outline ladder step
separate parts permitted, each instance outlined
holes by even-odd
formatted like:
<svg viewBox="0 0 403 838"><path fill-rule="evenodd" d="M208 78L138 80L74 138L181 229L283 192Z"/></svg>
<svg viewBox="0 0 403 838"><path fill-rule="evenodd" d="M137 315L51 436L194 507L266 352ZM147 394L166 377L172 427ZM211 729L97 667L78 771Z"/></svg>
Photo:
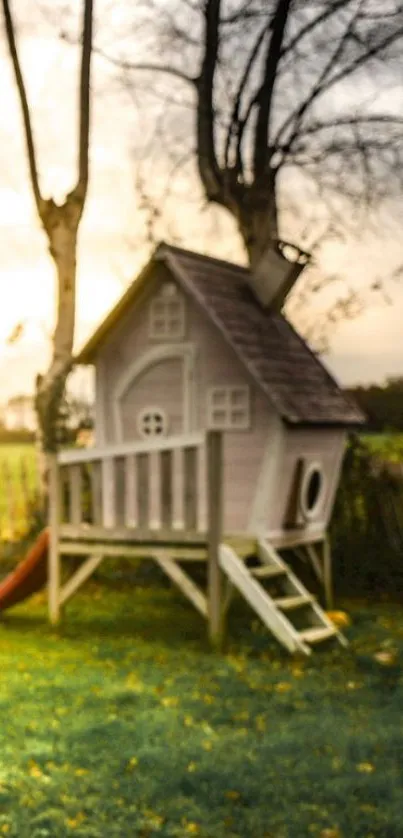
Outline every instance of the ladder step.
<svg viewBox="0 0 403 838"><path fill-rule="evenodd" d="M288 611L293 610L312 603L314 600L313 596L307 594L305 595L300 595L277 598L273 600L276 606L283 611Z"/></svg>
<svg viewBox="0 0 403 838"><path fill-rule="evenodd" d="M249 572L255 577L260 578L273 578L281 576L286 575L286 571L283 567L274 565L267 565L265 566L260 566L252 568L248 568Z"/></svg>
<svg viewBox="0 0 403 838"><path fill-rule="evenodd" d="M300 639L305 642L314 644L323 641L336 635L337 631L336 627L322 626L324 627L313 627L299 632Z"/></svg>

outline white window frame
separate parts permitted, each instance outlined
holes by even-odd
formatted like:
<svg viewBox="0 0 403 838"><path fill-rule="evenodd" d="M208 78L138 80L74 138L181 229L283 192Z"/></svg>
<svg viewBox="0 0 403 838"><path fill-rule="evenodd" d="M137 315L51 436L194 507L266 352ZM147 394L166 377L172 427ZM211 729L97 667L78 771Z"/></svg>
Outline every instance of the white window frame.
<svg viewBox="0 0 403 838"><path fill-rule="evenodd" d="M155 298L151 300L149 312L149 335L150 339L159 341L180 340L184 338L185 332L185 302L183 296L174 283L166 283L162 288ZM178 305L178 318L179 322L178 329L174 332L169 330L169 324L170 318L169 307L173 300ZM157 328L156 322L162 320L164 327L162 330ZM164 312L164 303L166 307Z"/></svg>
<svg viewBox="0 0 403 838"><path fill-rule="evenodd" d="M167 412L162 408L158 406L150 405L140 410L137 417L137 429L140 437L145 440L165 438L168 435L169 427ZM163 430L161 434L146 434L143 429L142 423L147 414L157 413L161 415L163 426Z"/></svg>
<svg viewBox="0 0 403 838"><path fill-rule="evenodd" d="M308 522L316 518L322 507L326 492L326 477L322 463L315 461L306 466L303 475L300 490L299 505L302 516ZM308 495L309 483L315 471L319 474L320 480L320 485L318 495L312 508L308 506Z"/></svg>
<svg viewBox="0 0 403 838"><path fill-rule="evenodd" d="M207 422L209 430L238 431L250 430L251 422L250 388L245 385L217 385L209 388L207 392ZM244 403L241 407L245 412L245 419L240 423L234 423L231 419L233 412L240 410L238 406L232 404L232 397L234 392L241 394L244 399ZM225 419L217 421L214 417L215 412L219 410L225 412ZM218 406L214 401L219 393L223 398L222 405Z"/></svg>

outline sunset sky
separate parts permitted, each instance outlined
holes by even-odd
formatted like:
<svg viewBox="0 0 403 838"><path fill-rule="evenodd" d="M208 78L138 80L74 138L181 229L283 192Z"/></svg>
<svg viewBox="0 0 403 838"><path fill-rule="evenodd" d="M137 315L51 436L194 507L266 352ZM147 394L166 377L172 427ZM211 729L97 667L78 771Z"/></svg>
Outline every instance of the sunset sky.
<svg viewBox="0 0 403 838"><path fill-rule="evenodd" d="M19 107L4 38L0 43L0 95L2 106L0 121L0 290L0 402L17 393L32 391L34 374L46 364L53 319L55 289L52 264L47 254L46 242L36 220L28 179ZM82 343L119 296L147 256L144 219L137 206L135 190L134 137L141 127L135 110L110 82L110 76L100 58L94 57L94 101L91 155L91 188L80 239L77 344ZM43 193L61 198L72 185L76 148L74 105L77 82L77 57L74 50L57 42L50 27L28 27L23 32L20 41L37 142ZM380 380L389 375L403 375L403 283L389 283L390 306L378 297L358 319L342 324L334 334L329 364L343 382ZM329 251L335 267L358 284L383 276L403 260L402 211L395 210L394 226L382 240L369 230L361 240ZM221 217L218 235L216 230L217 216L198 212L194 201L187 203L185 188L175 207L176 227L181 227L183 245L228 258L240 255L240 247L232 223ZM7 338L17 323L26 323L23 339L13 346L7 346Z"/></svg>

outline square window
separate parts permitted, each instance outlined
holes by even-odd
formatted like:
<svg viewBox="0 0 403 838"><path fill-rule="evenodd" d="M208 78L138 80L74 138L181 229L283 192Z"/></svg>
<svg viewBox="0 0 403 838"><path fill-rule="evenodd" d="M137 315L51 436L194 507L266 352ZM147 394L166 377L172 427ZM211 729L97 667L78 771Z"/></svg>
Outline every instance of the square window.
<svg viewBox="0 0 403 838"><path fill-rule="evenodd" d="M165 326L165 320L162 318L155 318L153 321L153 328L154 332L159 333L164 334Z"/></svg>
<svg viewBox="0 0 403 838"><path fill-rule="evenodd" d="M184 301L178 294L175 286L175 294L167 293L163 289L160 295L156 299L152 300L150 308L150 337L153 339L180 339L184 337L185 325L185 310Z"/></svg>
<svg viewBox="0 0 403 838"><path fill-rule="evenodd" d="M208 426L213 429L220 430L247 430L250 426L250 393L248 387L227 387L214 387L208 392L207 403L207 408Z"/></svg>
<svg viewBox="0 0 403 838"><path fill-rule="evenodd" d="M248 399L248 394L246 390L238 388L233 388L230 393L231 405L235 406L239 406L246 407Z"/></svg>
<svg viewBox="0 0 403 838"><path fill-rule="evenodd" d="M226 417L227 415L225 410L215 409L214 409L212 413L212 417L213 423L215 427L222 426L224 426L226 422Z"/></svg>
<svg viewBox="0 0 403 838"><path fill-rule="evenodd" d="M227 399L227 395L224 389L218 389L212 391L211 396L212 402L214 406L221 406L225 404Z"/></svg>

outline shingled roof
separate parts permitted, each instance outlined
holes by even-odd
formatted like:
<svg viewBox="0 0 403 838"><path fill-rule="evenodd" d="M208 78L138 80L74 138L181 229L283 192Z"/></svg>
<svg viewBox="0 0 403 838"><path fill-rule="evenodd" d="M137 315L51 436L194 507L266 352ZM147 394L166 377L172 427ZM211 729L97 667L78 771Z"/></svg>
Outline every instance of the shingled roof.
<svg viewBox="0 0 403 838"><path fill-rule="evenodd" d="M98 349L130 304L134 304L137 293L150 276L149 271L158 261L163 261L183 288L193 297L220 332L263 393L267 396L285 421L294 425L355 425L364 423L364 417L352 400L343 392L319 360L295 331L282 314L263 309L251 290L248 270L231 263L161 244L157 249L150 263L88 342L77 358L77 363L88 363L92 361Z"/></svg>

